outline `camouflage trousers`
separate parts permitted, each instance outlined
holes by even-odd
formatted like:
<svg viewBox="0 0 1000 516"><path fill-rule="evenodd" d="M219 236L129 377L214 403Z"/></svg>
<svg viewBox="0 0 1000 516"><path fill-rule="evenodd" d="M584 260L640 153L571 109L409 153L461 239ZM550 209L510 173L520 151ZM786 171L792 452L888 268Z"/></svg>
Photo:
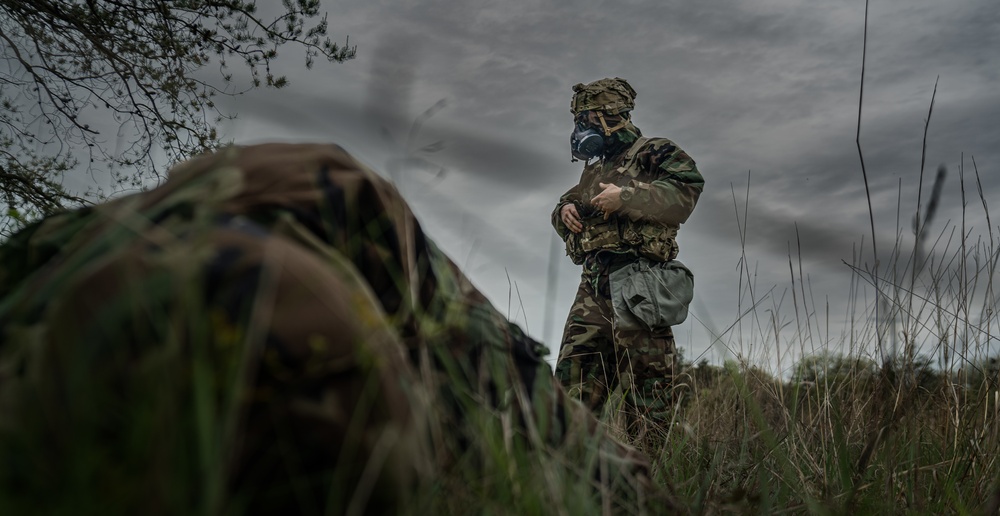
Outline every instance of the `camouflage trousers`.
<svg viewBox="0 0 1000 516"><path fill-rule="evenodd" d="M624 331L615 327L614 315L607 286L607 269L602 269L596 282L592 275L584 273L573 305L570 310L565 327L555 374L571 397L579 399L599 416L609 395L619 387L624 395L630 425L635 418L648 418L661 422L667 419L674 365L675 343L671 328L653 333L645 331ZM603 288L595 289L595 282Z"/></svg>

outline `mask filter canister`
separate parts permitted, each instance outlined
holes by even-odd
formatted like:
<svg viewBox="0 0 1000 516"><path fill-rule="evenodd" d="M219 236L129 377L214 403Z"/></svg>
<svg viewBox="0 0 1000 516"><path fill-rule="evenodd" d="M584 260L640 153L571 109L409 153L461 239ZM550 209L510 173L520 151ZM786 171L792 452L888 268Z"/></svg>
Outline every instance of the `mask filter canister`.
<svg viewBox="0 0 1000 516"><path fill-rule="evenodd" d="M577 159L584 160L588 160L601 155L604 151L605 145L604 137L599 131L594 128L582 128L578 126L571 135L571 142L572 156Z"/></svg>

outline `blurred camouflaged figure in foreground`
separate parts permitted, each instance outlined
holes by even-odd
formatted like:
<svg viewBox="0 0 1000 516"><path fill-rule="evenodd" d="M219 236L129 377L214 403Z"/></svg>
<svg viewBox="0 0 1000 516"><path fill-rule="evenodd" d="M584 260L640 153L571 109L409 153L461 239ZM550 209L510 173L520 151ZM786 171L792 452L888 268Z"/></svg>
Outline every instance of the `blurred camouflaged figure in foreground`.
<svg viewBox="0 0 1000 516"><path fill-rule="evenodd" d="M506 320L428 238L395 188L335 145L269 144L230 148L178 165L160 187L101 205L58 214L26 228L0 247L0 514L217 514L340 514L421 512L409 503L417 493L441 492L438 475L459 464L478 464L489 432L511 449L544 452L563 477L576 474L602 494L617 493L613 506L634 512L648 484L646 459L606 437L584 407L566 398L539 355L544 348Z"/></svg>
<svg viewBox="0 0 1000 516"><path fill-rule="evenodd" d="M627 276L634 271L691 276L675 259L678 253L676 237L680 225L690 217L705 183L693 160L670 139L645 137L629 118L637 92L623 79L616 78L575 85L571 106L575 126L571 141L574 160L586 161L580 181L560 198L552 214L552 225L563 240L572 262L583 267L581 282L566 323L555 375L573 397L579 397L599 416L610 393L620 385L630 409L629 425L637 423L635 415L663 419L670 397L675 346L669 315L655 296L634 296L648 306L632 306L632 298L621 299L627 305L616 311L611 296L618 285L611 278ZM622 318L642 318L641 308L647 316L663 320L626 325Z"/></svg>

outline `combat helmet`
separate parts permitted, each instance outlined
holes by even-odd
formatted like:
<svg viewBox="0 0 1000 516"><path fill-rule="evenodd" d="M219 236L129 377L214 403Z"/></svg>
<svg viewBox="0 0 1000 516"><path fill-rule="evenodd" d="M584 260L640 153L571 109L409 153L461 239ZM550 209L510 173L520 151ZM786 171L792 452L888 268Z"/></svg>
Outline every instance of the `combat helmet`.
<svg viewBox="0 0 1000 516"><path fill-rule="evenodd" d="M616 77L602 79L586 84L580 83L573 86L574 93L571 103L571 112L576 115L584 111L593 110L600 111L606 114L615 115L630 111L634 108L634 101L637 95L635 91L625 79Z"/></svg>

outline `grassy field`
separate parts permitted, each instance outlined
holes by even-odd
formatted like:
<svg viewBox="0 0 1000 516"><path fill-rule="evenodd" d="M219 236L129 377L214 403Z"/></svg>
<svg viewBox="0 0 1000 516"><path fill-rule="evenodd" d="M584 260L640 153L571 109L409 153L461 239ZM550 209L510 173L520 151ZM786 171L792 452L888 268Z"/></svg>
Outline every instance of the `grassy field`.
<svg viewBox="0 0 1000 516"><path fill-rule="evenodd" d="M648 455L654 489L644 506L616 506L613 494L593 491L593 482L573 470L552 465L549 457L505 453L503 462L474 472L458 469L458 479L477 478L475 486L459 481L448 486L447 495L428 501L427 506L448 513L507 514L727 513L896 514L995 514L1000 508L1000 362L991 346L1000 328L994 284L1000 250L994 240L987 203L979 187L979 170L958 170L964 199L960 223L931 234L945 171L940 169L911 235L897 228L895 245L882 253L880 269L862 267L860 255L843 269L852 295L850 314L839 335L829 332L828 315L808 303L802 264L789 257L792 307L783 314L751 308L743 314L749 331L734 333L726 347L755 356L781 356L775 348L796 350L794 364L761 364L736 353L722 365L684 363L674 385L676 402L669 425L647 426L638 438L623 431L617 404L609 403L602 420L609 432ZM975 183L986 225L986 234L974 237L966 221L966 188ZM749 283L747 269L740 284Z"/></svg>
<svg viewBox="0 0 1000 516"><path fill-rule="evenodd" d="M997 458L1000 454L1000 402L996 361L988 359L949 371L931 364L925 356L880 367L867 358L826 354L800 360L791 378L780 379L754 366L731 361L720 367L707 364L687 365L676 386L680 397L669 426L648 426L640 439L622 433L614 402L607 407L604 420L610 432L650 456L653 487L644 507L618 506L613 493L594 490L594 482L546 454L513 449L499 437L504 431L483 432L470 465L459 466L417 506L451 514L561 514L680 513L705 514L738 513L886 514L891 513L994 514L1000 504Z"/></svg>
<svg viewBox="0 0 1000 516"><path fill-rule="evenodd" d="M583 426L571 429L555 450L532 436L545 435L544 422L518 412L532 403L473 403L463 413L462 428L440 428L435 452L451 454L448 460L430 463L403 505L406 514L549 514L898 513L993 514L1000 506L1000 390L998 361L989 348L1000 326L993 287L998 254L993 238L926 244L925 232L918 231L907 247L899 240L881 271L845 266L856 300L856 314L838 335L818 329L829 326L801 289L788 313L747 311L749 331L733 332L728 346L735 350L798 349L801 356L787 374L739 356L720 365L681 362L673 387L673 412L667 425L646 425L639 434L623 432L620 397L608 404L597 434ZM219 338L198 303L187 303L175 332L165 321L166 344L136 362L112 363L81 347L57 362L32 361L32 339L44 340L41 330L25 327L21 345L7 348L8 368L0 367L0 415L20 414L0 421L0 514L104 514L144 512L151 514L241 514L247 509L228 493L226 464L237 445L238 401L247 395L238 379L242 354L210 346L185 348L180 341L213 342ZM649 458L649 476L642 481L619 476L605 434L611 434ZM356 492L344 492L330 485L331 506L352 507ZM806 283L801 267L789 259L793 292ZM107 367L113 381L99 383L89 363ZM38 370L17 370L17 363L40 363ZM376 499L382 495L374 485L362 482ZM322 505L301 513L328 514ZM934 210L928 209L921 221L927 228ZM19 392L15 378L26 378Z"/></svg>

